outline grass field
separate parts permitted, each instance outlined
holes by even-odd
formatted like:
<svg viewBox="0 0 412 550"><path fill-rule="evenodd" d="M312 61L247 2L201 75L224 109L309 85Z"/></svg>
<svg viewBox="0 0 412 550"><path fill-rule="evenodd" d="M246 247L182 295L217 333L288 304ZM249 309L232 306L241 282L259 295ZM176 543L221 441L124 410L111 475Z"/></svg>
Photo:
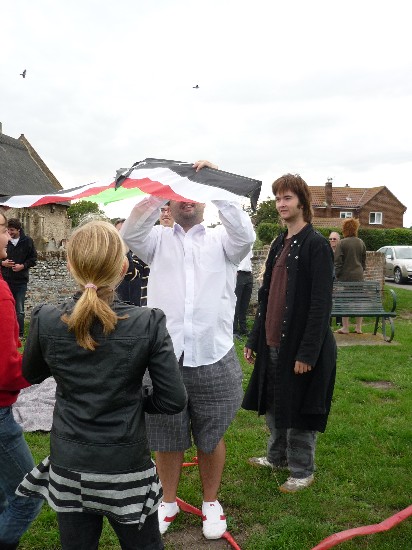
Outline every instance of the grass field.
<svg viewBox="0 0 412 550"><path fill-rule="evenodd" d="M263 418L241 409L227 433L227 461L219 497L228 517L228 528L243 550L309 550L326 537L341 530L379 522L412 504L412 424L411 419L412 385L411 369L412 359L412 291L396 289L398 300L395 338L392 343L378 346L353 346L340 348L338 354L338 372L333 404L327 431L318 438L316 483L310 488L295 495L284 495L276 489L287 476L249 467L247 457L265 455L267 432ZM357 538L336 547L342 550L412 550L412 517L388 532ZM21 550L52 550L60 548L55 514L45 505L41 513L21 542ZM197 468L186 468L183 473L179 491L180 498L196 506L202 506ZM36 462L48 455L48 434L25 434ZM199 524L199 518L181 513L170 528L171 533L178 533ZM105 526L99 549L107 550L120 548L110 528ZM252 370L241 358L246 384ZM166 550L181 548L166 537ZM364 324L365 332L372 332L372 322ZM186 455L190 458L196 453L193 448ZM236 347L240 353L243 346L239 341ZM197 547L185 545L186 550Z"/></svg>

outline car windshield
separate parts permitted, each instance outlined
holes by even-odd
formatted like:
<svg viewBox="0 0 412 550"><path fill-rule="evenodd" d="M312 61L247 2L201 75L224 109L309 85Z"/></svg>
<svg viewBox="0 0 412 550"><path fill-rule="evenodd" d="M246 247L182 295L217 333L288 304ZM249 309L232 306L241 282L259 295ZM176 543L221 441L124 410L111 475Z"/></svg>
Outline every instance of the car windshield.
<svg viewBox="0 0 412 550"><path fill-rule="evenodd" d="M396 257L399 259L412 259L412 247L407 247L409 248L401 248L395 249L396 253Z"/></svg>

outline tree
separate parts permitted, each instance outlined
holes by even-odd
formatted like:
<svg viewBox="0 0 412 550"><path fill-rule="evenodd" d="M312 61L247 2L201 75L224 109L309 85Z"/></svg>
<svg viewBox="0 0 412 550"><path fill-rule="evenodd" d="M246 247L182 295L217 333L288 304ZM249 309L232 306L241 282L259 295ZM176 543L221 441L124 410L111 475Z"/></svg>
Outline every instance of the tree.
<svg viewBox="0 0 412 550"><path fill-rule="evenodd" d="M83 200L73 204L68 208L67 213L68 217L70 218L72 223L72 227L78 226L85 217L89 214L96 214L106 219L108 219L103 211L99 209L99 205L91 201Z"/></svg>
<svg viewBox="0 0 412 550"><path fill-rule="evenodd" d="M277 224L279 223L279 217L278 213L276 209L276 205L275 200L269 199L264 201L259 204L256 211L252 217L255 227L258 227L262 222L266 223Z"/></svg>

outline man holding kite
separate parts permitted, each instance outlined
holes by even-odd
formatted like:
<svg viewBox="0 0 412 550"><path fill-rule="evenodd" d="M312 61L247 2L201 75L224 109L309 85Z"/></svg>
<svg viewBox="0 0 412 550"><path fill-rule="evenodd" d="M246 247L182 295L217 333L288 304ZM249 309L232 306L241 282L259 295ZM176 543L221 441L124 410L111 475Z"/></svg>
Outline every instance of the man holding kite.
<svg viewBox="0 0 412 550"><path fill-rule="evenodd" d="M236 201L218 200L212 201L218 209L221 225L209 229L202 224L205 205L199 202L170 200L170 209L176 223L173 227L155 226L161 208L168 200L150 196L137 204L124 224L121 232L129 248L152 267L148 285L148 307L160 307L167 316L167 326L173 341L175 354L180 361L181 372L189 397L188 406L182 413L169 417L162 415L147 415L146 421L151 449L155 451L157 468L164 489L164 498L159 510L160 531L164 534L179 511L176 499L184 452L192 446L192 435L196 446L203 493L203 535L209 539L219 539L226 530L226 519L217 497L225 461L225 447L223 436L239 408L242 397L242 373L233 345L232 327L236 298L234 291L237 266L250 251L256 237L249 217ZM218 168L207 161L198 161L193 166L197 173L206 167L213 169Z"/></svg>

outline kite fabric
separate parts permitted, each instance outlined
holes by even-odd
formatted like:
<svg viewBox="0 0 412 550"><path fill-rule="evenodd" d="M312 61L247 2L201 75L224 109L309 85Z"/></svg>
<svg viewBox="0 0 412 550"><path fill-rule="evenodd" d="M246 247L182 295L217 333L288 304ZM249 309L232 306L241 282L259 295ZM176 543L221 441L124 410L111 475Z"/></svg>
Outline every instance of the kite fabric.
<svg viewBox="0 0 412 550"><path fill-rule="evenodd" d="M169 160L148 158L143 161L135 163L131 168L117 170L116 178L103 182L96 182L70 189L64 189L54 193L43 195L17 195L0 197L0 205L12 208L34 207L46 204L64 202L80 199L86 199L102 204L107 204L135 196L150 194L167 200L204 202L215 200L233 200L238 201L240 197L250 197L252 209L256 209L262 182L257 180L206 167L198 172L193 168L193 164Z"/></svg>

